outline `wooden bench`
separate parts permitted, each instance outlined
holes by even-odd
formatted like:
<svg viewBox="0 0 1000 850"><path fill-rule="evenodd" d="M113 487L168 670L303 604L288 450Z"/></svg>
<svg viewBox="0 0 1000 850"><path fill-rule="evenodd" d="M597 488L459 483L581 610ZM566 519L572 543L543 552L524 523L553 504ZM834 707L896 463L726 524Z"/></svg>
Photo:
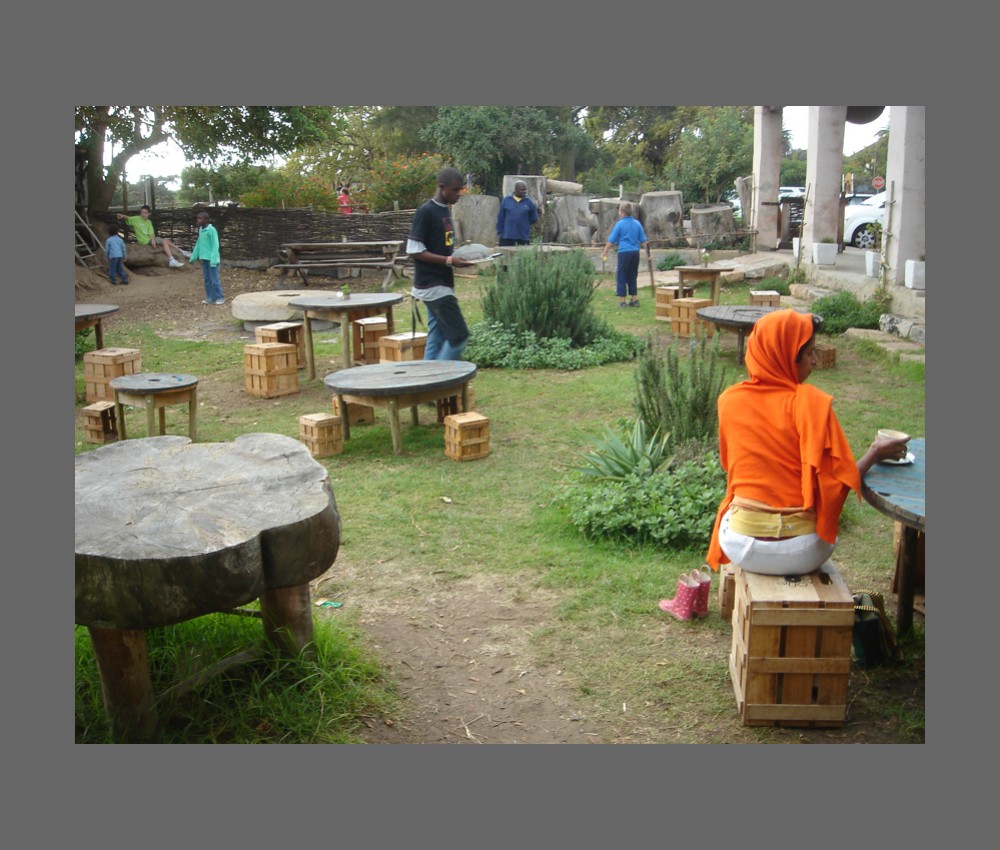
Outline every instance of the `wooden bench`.
<svg viewBox="0 0 1000 850"><path fill-rule="evenodd" d="M280 269L282 276L287 275L290 270L301 277L304 285L309 286L309 272L336 269L386 269L386 275L382 284L382 290L387 291L392 282L402 276L402 268L408 257L400 252L404 243L399 240L365 242L283 243L277 254L282 261L273 267Z"/></svg>

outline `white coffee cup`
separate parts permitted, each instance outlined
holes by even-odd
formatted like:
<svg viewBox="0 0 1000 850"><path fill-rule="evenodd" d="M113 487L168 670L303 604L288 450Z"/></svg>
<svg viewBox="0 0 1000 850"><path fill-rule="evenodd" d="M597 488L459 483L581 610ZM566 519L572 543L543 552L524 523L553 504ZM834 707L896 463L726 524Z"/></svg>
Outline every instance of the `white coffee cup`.
<svg viewBox="0 0 1000 850"><path fill-rule="evenodd" d="M879 438L890 440L910 440L910 435L901 431L890 429L879 429L877 433Z"/></svg>

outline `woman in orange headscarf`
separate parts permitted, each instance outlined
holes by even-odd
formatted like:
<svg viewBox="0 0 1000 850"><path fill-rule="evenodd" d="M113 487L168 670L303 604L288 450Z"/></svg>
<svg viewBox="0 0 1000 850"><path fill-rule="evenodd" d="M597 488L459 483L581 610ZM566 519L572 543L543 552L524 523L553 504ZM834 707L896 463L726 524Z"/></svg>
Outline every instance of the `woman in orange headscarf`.
<svg viewBox="0 0 1000 850"><path fill-rule="evenodd" d="M779 309L759 319L749 337L745 362L750 379L726 389L718 399L720 459L727 473L727 491L719 507L706 561L717 572L720 563L733 562L746 571L779 575L807 574L819 568L832 554L837 537L840 514L850 489L860 494L860 480L874 462L906 457L906 440L876 439L857 463L833 409L831 396L804 382L815 367L815 331L819 323L811 314Z"/></svg>

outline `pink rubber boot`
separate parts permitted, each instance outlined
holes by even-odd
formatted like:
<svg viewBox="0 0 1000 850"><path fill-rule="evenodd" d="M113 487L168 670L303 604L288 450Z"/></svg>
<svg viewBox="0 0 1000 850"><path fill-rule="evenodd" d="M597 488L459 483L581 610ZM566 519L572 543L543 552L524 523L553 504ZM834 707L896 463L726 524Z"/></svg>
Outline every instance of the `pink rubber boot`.
<svg viewBox="0 0 1000 850"><path fill-rule="evenodd" d="M708 565L704 565L700 570L692 570L690 574L691 578L698 582L698 591L692 607L692 614L697 617L703 618L708 616L709 599L711 580L711 569Z"/></svg>
<svg viewBox="0 0 1000 850"><path fill-rule="evenodd" d="M690 620L692 615L692 607L697 595L700 583L683 573L679 576L676 596L670 600L660 600L659 605L660 609L670 614L679 620L684 621Z"/></svg>

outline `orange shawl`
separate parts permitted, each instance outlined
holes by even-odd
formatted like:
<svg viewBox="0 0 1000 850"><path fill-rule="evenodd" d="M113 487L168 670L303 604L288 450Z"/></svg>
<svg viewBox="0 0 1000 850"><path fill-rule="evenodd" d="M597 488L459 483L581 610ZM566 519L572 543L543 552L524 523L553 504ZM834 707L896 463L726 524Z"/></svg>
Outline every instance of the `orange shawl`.
<svg viewBox="0 0 1000 850"><path fill-rule="evenodd" d="M813 334L811 315L790 310L780 310L767 314L756 323L748 339L745 362L750 379L725 390L718 400L720 459L727 472L727 490L716 517L706 561L716 570L728 560L718 542L720 522L735 494L779 508L816 511L816 534L828 543L836 542L840 514L849 489L857 492L860 501L860 478L851 449L832 407L832 397L811 385L799 383L795 356Z"/></svg>

